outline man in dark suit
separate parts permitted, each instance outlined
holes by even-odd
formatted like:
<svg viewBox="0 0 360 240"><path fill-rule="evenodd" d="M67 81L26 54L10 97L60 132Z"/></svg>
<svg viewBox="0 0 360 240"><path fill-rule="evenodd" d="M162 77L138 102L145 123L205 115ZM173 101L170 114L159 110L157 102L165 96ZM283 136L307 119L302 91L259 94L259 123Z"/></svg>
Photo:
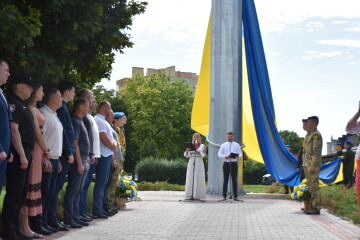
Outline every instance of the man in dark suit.
<svg viewBox="0 0 360 240"><path fill-rule="evenodd" d="M1 88L0 89L0 136L1 134L0 143L0 195L2 188L4 179L6 171L7 161L12 160L12 156L10 152L10 141L11 137L10 126L10 117L9 106ZM5 60L0 58L0 86L4 85L7 81L10 75L9 70L8 64Z"/></svg>

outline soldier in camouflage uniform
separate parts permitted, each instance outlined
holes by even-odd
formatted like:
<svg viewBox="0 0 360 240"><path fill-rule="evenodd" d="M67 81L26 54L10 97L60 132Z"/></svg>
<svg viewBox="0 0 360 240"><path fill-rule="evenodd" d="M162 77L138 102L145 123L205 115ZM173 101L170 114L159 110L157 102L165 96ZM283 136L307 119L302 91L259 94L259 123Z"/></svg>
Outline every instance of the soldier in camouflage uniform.
<svg viewBox="0 0 360 240"><path fill-rule="evenodd" d="M311 210L305 210L305 213L310 214L320 214L321 204L321 200L319 184L319 175L320 169L322 162L321 156L322 148L322 137L320 133L317 128L319 122L319 118L316 116L312 116L308 118L306 125L307 134L304 141L303 156L303 166L308 187L310 192L312 196L313 206Z"/></svg>

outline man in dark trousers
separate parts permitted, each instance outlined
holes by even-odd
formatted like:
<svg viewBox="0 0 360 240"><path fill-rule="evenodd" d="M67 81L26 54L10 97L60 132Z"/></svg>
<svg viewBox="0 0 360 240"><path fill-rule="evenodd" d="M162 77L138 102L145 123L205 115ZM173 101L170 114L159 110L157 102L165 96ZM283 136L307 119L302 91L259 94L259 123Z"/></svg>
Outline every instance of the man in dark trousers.
<svg viewBox="0 0 360 240"><path fill-rule="evenodd" d="M12 160L12 156L10 153L10 141L11 137L10 126L10 115L9 106L7 101L3 93L3 91L0 87L0 136L1 134L0 143L0 194L1 192L6 171L7 161ZM6 61L0 58L0 86L4 85L7 81L10 75L9 71L9 67Z"/></svg>
<svg viewBox="0 0 360 240"><path fill-rule="evenodd" d="M47 215L47 223L53 227L62 228L62 229L71 227L63 224L58 220L57 213L57 208L58 196L64 185L67 174L70 166L74 161L75 148L74 143L74 132L68 109L67 103L73 101L75 94L75 89L73 84L67 81L64 81L59 84L59 90L61 94L63 100L62 107L57 110L57 115L59 119L63 126L63 143L62 156L61 154L59 165L61 165L62 171L58 175L56 185L56 189L51 198L49 211Z"/></svg>
<svg viewBox="0 0 360 240"><path fill-rule="evenodd" d="M343 165L343 172L344 184L347 189L351 188L353 184L353 182L354 166L355 154L351 149L353 145L353 144L350 140L346 140L344 144L344 146L346 150L343 154L343 161L342 159Z"/></svg>
<svg viewBox="0 0 360 240"><path fill-rule="evenodd" d="M21 239L20 233L18 232L19 226L18 221L20 208L24 201L27 192L28 180L28 170L32 160L31 154L36 140L35 128L33 116L31 112L24 103L24 100L30 97L32 90L33 82L30 76L22 75L11 77L10 82L10 95L8 98L8 102L10 107L11 133L11 147L14 155L12 163L8 163L6 174L7 174L6 185L6 193L3 206L3 210L1 218L3 239Z"/></svg>
<svg viewBox="0 0 360 240"><path fill-rule="evenodd" d="M224 200L226 200L229 175L231 175L232 185L234 197L235 202L240 200L237 197L237 183L238 165L237 163L239 158L242 157L242 152L239 144L234 141L234 137L232 132L228 132L227 135L227 142L223 143L220 148L218 153L218 157L224 161L223 168L224 181L223 186L223 196Z"/></svg>

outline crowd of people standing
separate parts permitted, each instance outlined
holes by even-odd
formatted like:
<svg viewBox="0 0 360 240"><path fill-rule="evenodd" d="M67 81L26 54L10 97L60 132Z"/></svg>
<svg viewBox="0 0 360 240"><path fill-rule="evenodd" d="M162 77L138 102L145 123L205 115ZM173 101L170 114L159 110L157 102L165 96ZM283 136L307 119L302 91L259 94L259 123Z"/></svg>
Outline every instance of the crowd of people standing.
<svg viewBox="0 0 360 240"><path fill-rule="evenodd" d="M88 226L93 219L100 218L104 219L114 215L118 212L114 199L117 178L122 168L125 155L125 139L124 126L127 120L124 112L113 112L111 105L107 100L97 104L90 89L81 89L76 93L75 87L71 82L65 81L59 83L57 88L47 88L27 75L18 75L10 76L9 66L6 60L0 58L0 86L7 84L7 95L0 89L0 192L6 178L6 190L1 217L1 239L38 239L56 232ZM64 199L64 216L61 220L58 215L58 202L59 194L62 189L67 181ZM93 180L94 172L96 176L93 195L92 213L88 213L87 199L89 186ZM68 106L69 102L73 102L73 112L69 112ZM91 114L97 109L95 117ZM41 102L42 106L38 108Z"/></svg>

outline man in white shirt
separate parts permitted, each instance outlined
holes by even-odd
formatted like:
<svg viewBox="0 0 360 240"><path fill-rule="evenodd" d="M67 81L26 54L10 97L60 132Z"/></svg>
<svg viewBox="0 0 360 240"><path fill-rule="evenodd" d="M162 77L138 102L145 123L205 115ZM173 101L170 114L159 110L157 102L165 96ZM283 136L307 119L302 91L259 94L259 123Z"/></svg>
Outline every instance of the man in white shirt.
<svg viewBox="0 0 360 240"><path fill-rule="evenodd" d="M45 91L45 95L43 100L45 105L39 109L41 113L46 120L43 126L43 131L46 141L50 155L50 166L50 171L46 171L47 167L43 170L46 170L42 174L42 185L41 189L43 213L34 217L30 218L31 225L34 230L35 231L46 235L46 231L42 228L46 221L52 199L51 197L55 194L58 172L62 171L61 170L61 166L59 158L62 154L63 149L63 145L58 143L63 143L63 128L62 124L58 118L56 110L62 106L62 97L58 89L50 89ZM54 226L50 226L54 228L59 228L64 231L68 229L58 226Z"/></svg>
<svg viewBox="0 0 360 240"><path fill-rule="evenodd" d="M100 218L106 218L109 216L103 211L104 193L106 184L109 177L111 163L113 154L117 151L117 145L116 141L113 137L111 128L110 124L106 121L105 117L110 113L111 105L108 101L104 101L99 104L98 113L95 117L96 123L99 129L100 143L100 149L101 157L98 161L96 168L96 180L94 188L93 201L93 216Z"/></svg>
<svg viewBox="0 0 360 240"><path fill-rule="evenodd" d="M223 143L220 148L218 153L218 157L224 161L223 168L224 181L223 186L223 194L224 200L226 200L228 183L230 173L231 171L233 193L235 202L240 200L237 197L237 181L238 167L238 163L237 165L238 158L242 157L242 152L239 144L235 142L234 141L234 137L232 132L228 132L227 135L227 142ZM231 193L230 196L231 198Z"/></svg>

